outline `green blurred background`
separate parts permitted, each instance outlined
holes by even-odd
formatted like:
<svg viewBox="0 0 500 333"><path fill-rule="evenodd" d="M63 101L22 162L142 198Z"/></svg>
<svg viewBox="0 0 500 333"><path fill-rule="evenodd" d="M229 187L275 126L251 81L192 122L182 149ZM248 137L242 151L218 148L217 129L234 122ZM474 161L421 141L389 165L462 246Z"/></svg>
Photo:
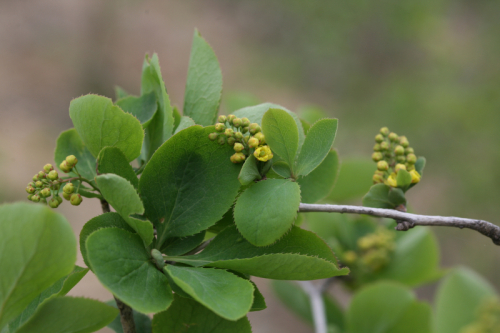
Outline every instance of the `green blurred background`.
<svg viewBox="0 0 500 333"><path fill-rule="evenodd" d="M115 83L135 94L139 93L141 66L145 52L158 52L166 85L174 104L182 106L192 33L196 26L218 54L224 78L223 111L231 111L246 99L250 104L267 101L280 104L292 110L298 110L305 105L316 105L340 120L336 144L341 157L370 156L375 133L383 126L408 137L417 154L428 158L424 179L408 196L414 211L423 214L460 216L485 219L496 223L500 214L500 154L497 148L500 143L500 34L500 1L434 0L341 1L333 0L287 1L283 0L127 1L72 0L25 1L1 0L0 5L0 172L0 202L25 200L24 186L45 163L52 162L54 145L59 132L72 126L68 114L69 101L73 98L91 92L113 97ZM472 231L435 228L440 241L444 267L460 264L471 266L500 289L500 249L487 239ZM99 213L99 203L86 200L82 209L61 208L78 233L85 221ZM290 332L298 323L276 316L280 323L263 325L258 332ZM90 292L82 287L75 292L103 298L94 277L88 277ZM262 314L256 313L253 322L262 321Z"/></svg>

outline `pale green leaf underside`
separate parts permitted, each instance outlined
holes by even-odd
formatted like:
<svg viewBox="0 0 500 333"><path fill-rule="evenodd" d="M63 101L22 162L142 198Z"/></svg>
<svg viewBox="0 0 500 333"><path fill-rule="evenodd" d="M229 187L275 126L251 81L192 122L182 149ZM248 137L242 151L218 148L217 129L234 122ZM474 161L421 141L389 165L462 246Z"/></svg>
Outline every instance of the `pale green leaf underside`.
<svg viewBox="0 0 500 333"><path fill-rule="evenodd" d="M299 146L299 133L298 128L294 120L290 114L283 110L279 109L269 109L264 115L262 119L262 131L266 137L266 141L272 151L280 157L291 166L293 171L295 164L295 159Z"/></svg>
<svg viewBox="0 0 500 333"><path fill-rule="evenodd" d="M144 136L144 132L140 123L133 115L126 113L117 106L114 105L111 99L101 96L89 94L75 99L71 101L69 113L75 128L85 145L95 158L97 157L102 148L109 146L119 148L124 154L129 162L139 156L141 149Z"/></svg>
<svg viewBox="0 0 500 333"><path fill-rule="evenodd" d="M73 155L78 159L77 168L78 172L85 178L91 180L95 177L96 159L86 147L80 137L77 131L73 128L65 131L60 134L57 140L54 158L57 168L69 155ZM68 174L74 177L78 175L73 171Z"/></svg>
<svg viewBox="0 0 500 333"><path fill-rule="evenodd" d="M234 210L234 216L236 225L243 236L251 243L257 246L265 246L273 243L280 238L291 228L296 217L300 202L300 189L298 184L289 180L283 179L271 179L261 181L252 186L242 193L236 203Z"/></svg>

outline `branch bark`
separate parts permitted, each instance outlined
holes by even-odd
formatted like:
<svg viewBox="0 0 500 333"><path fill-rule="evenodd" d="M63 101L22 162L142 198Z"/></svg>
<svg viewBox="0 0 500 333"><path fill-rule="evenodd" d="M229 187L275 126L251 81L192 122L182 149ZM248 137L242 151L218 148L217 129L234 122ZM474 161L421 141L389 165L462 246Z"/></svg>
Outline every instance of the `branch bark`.
<svg viewBox="0 0 500 333"><path fill-rule="evenodd" d="M319 287L310 281L297 281L297 282L308 296L310 300L311 306L311 312L313 317L313 321L315 333L327 333L327 321L324 302L322 297L323 291L323 287L320 285Z"/></svg>
<svg viewBox="0 0 500 333"><path fill-rule="evenodd" d="M115 301L120 312L120 319L123 330L124 333L136 333L135 323L133 316L133 311L131 307L124 303L115 296L114 297ZM101 205L103 213L110 213L110 208L109 203L105 200L101 199Z"/></svg>
<svg viewBox="0 0 500 333"><path fill-rule="evenodd" d="M490 238L495 245L500 245L500 227L490 222L484 220L453 217L438 216L420 215L389 209L374 208L358 206L344 205L318 204L310 204L300 203L299 212L320 212L343 213L361 214L379 217L391 218L395 219L398 224L396 230L405 231L418 225L425 226L437 226L456 227L461 229L466 228L474 230Z"/></svg>

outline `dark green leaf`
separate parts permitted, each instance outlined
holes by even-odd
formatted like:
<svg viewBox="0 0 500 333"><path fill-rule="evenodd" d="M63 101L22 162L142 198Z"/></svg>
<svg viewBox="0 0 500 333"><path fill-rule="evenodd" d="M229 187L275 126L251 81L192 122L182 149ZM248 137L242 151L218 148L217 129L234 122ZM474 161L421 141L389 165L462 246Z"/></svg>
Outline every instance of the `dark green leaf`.
<svg viewBox="0 0 500 333"><path fill-rule="evenodd" d="M238 177L239 180L242 185L246 185L251 184L254 180L258 180L262 179L262 178L259 172L257 164L258 162L256 158L255 158L253 154L251 154L245 161Z"/></svg>
<svg viewBox="0 0 500 333"><path fill-rule="evenodd" d="M202 243L204 239L205 235L205 230L199 233L191 236L183 237L176 237L167 239L164 245L161 249L161 253L171 256L175 256L182 255L192 250Z"/></svg>
<svg viewBox="0 0 500 333"><path fill-rule="evenodd" d="M343 202L360 198L367 193L373 184L372 179L373 174L376 169L375 163L369 159L358 159L353 158L349 159L343 159L340 168L339 175L334 188L328 198L330 201L337 202Z"/></svg>
<svg viewBox="0 0 500 333"><path fill-rule="evenodd" d="M178 132L191 126L194 126L195 124L194 120L186 116L182 116L179 123L174 132L174 134L178 133Z"/></svg>
<svg viewBox="0 0 500 333"><path fill-rule="evenodd" d="M180 297L174 294L174 301L168 310L154 315L153 320L153 333L205 333L209 332L218 333L251 333L251 327L248 319L244 317L236 321L227 320L218 316L201 304L194 300Z"/></svg>
<svg viewBox="0 0 500 333"><path fill-rule="evenodd" d="M96 174L95 172L96 166L96 159L86 147L75 129L69 129L69 130L62 132L58 138L56 144L54 159L58 167L69 155L74 155L78 160L77 169L80 175L92 181ZM75 178L77 175L73 170L69 175Z"/></svg>
<svg viewBox="0 0 500 333"><path fill-rule="evenodd" d="M402 189L398 188L391 188L388 196L389 200L393 206L395 208L401 205L406 205L406 200L405 195Z"/></svg>
<svg viewBox="0 0 500 333"><path fill-rule="evenodd" d="M115 174L127 180L137 189L139 181L132 167L128 162L125 156L118 148L114 147L106 147L101 150L98 159L98 170L100 174L111 173Z"/></svg>
<svg viewBox="0 0 500 333"><path fill-rule="evenodd" d="M301 202L306 203L315 203L329 195L333 188L338 175L339 165L338 153L334 150L329 152L329 153L320 165L308 175L304 177L300 177L297 182L300 186L301 196Z"/></svg>
<svg viewBox="0 0 500 333"><path fill-rule="evenodd" d="M216 55L210 46L201 36L197 30L195 30L193 40L190 58L184 101L184 114L192 118L197 124L205 126L213 125L216 119L222 92L222 75Z"/></svg>
<svg viewBox="0 0 500 333"><path fill-rule="evenodd" d="M412 177L408 171L404 170L399 170L396 177L397 185L403 192L406 192L410 186L412 182Z"/></svg>
<svg viewBox="0 0 500 333"><path fill-rule="evenodd" d="M252 284L254 288L253 299L252 308L251 306L250 312L260 311L266 309L267 307L265 300L259 289L257 288L256 284L252 281L250 281Z"/></svg>
<svg viewBox="0 0 500 333"><path fill-rule="evenodd" d="M179 111L177 107L175 105L173 108L174 126L174 132L177 129L181 121L182 117L182 116Z"/></svg>
<svg viewBox="0 0 500 333"><path fill-rule="evenodd" d="M133 310L133 317L135 325L136 333L152 333L152 322L150 318L146 315L136 311L137 310ZM121 321L119 313L112 322L106 325L117 333L123 333L123 329ZM111 300L106 302L107 305L117 308L116 302L115 300Z"/></svg>
<svg viewBox="0 0 500 333"><path fill-rule="evenodd" d="M220 220L214 225L210 227L207 231L213 233L217 234L227 227L230 226L234 226L233 208L231 207L224 215L221 220Z"/></svg>
<svg viewBox="0 0 500 333"><path fill-rule="evenodd" d="M274 162L272 166L272 169L275 173L284 178L290 178L292 177L291 174L292 171L289 165L284 161L276 161L278 162Z"/></svg>
<svg viewBox="0 0 500 333"><path fill-rule="evenodd" d="M367 194L363 198L363 206L369 207L380 208L388 208L393 209L402 204L406 204L406 200L404 194L402 190L398 188L393 188L387 185L383 184L377 184L372 186Z"/></svg>
<svg viewBox="0 0 500 333"><path fill-rule="evenodd" d="M178 133L165 143L155 154L146 167L140 179L139 189L145 205L146 215L156 226L158 237L157 248L161 248L167 238L193 235L215 224L232 205L239 189L240 185L238 180L239 166L230 162L229 158L233 152L231 147L227 145L220 145L208 139L208 134L214 131L214 127L192 126Z"/></svg>
<svg viewBox="0 0 500 333"><path fill-rule="evenodd" d="M118 100L115 104L125 111L135 116L140 122L145 129L148 126L157 110L157 102L155 92L152 92L145 94L140 97L132 96L125 97Z"/></svg>
<svg viewBox="0 0 500 333"><path fill-rule="evenodd" d="M164 274L158 270L152 260L149 252L145 249L143 241L138 235L119 228L104 228L95 232L88 237L86 243L88 258L94 272L102 284L121 300L135 309L143 313L153 313L166 310L172 301L172 293Z"/></svg>

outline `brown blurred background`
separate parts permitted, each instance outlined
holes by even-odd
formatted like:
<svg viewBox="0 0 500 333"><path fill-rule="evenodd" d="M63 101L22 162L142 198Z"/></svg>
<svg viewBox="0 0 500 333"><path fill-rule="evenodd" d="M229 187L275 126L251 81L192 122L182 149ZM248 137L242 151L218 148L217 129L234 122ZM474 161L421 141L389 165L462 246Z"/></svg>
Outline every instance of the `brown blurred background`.
<svg viewBox="0 0 500 333"><path fill-rule="evenodd" d="M0 175L0 203L25 199L24 186L45 163L52 163L56 137L61 131L72 127L67 108L71 99L90 92L114 98L115 83L133 94L139 94L142 61L145 53L158 52L166 87L174 104L182 106L192 34L195 26L213 47L219 59L224 78L223 110L231 110L243 97L252 102L276 102L294 111L305 105L318 105L340 121L336 144L341 157L370 155L374 136L382 125L408 137L417 154L428 157L424 181L408 194L415 211L422 214L451 215L500 221L500 130L500 37L500 2L482 0L391 0L383 2L360 0L349 1L329 0L294 1L277 0L133 1L60 0L30 1L0 0ZM465 230L436 229L442 249L442 264L447 267L459 264L470 266L500 288L500 249L479 234ZM249 315L255 332L306 332L310 330L280 306L267 289L265 280L258 284L266 292L267 310ZM100 213L99 202L88 199L77 209L63 204L59 210L68 218L77 234L88 219ZM90 272L72 293L107 300L110 295Z"/></svg>

